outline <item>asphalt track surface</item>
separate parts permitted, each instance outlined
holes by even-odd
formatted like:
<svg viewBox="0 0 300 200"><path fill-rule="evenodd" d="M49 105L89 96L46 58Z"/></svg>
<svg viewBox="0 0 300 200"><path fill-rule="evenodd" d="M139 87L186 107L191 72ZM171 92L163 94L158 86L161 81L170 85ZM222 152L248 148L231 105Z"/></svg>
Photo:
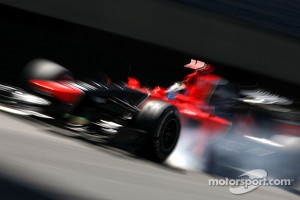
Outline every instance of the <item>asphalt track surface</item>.
<svg viewBox="0 0 300 200"><path fill-rule="evenodd" d="M218 187L208 185L208 180L213 177L197 172L191 172L174 169L138 158L127 152L98 144L94 144L81 139L75 135L46 125L37 123L29 118L21 118L10 114L0 113L0 199L28 199L32 200L37 199L57 200L62 199L88 199L112 200L116 199L129 200L159 199L163 200L170 199L174 200L213 199L281 199L300 199L296 195L274 187L261 187L244 195L234 195L229 192L228 186Z"/></svg>

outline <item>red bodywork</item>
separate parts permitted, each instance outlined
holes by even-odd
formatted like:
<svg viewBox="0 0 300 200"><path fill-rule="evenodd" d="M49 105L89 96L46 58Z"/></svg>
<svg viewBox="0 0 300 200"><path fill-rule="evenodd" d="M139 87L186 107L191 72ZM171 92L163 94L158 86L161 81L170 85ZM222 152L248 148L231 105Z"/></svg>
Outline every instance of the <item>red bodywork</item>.
<svg viewBox="0 0 300 200"><path fill-rule="evenodd" d="M152 98L157 98L161 100L165 101L177 107L181 115L182 131L188 130L189 133L184 134L190 134L190 133L201 135L201 137L196 137L198 141L193 141L197 143L196 148L191 152L195 155L200 156L203 152L204 147L207 141L213 137L224 134L231 126L231 122L226 119L217 116L213 114L214 107L208 104L207 101L214 89L217 81L218 81L222 78L218 76L213 74L202 74L197 72L197 71L185 77L184 82L181 82L185 84L184 92L177 92L174 96L174 98L170 98L168 89L158 86L154 87L152 90L148 90L145 88L140 86L139 80L129 77L127 85L133 89L138 89L142 91L147 91L151 94ZM190 120L196 122L196 127L195 124L191 127L190 124Z"/></svg>
<svg viewBox="0 0 300 200"><path fill-rule="evenodd" d="M72 86L66 82L51 81L43 80L29 80L30 84L35 88L43 92L45 92L55 98L61 101L69 104L73 104L83 95L83 91L73 86Z"/></svg>

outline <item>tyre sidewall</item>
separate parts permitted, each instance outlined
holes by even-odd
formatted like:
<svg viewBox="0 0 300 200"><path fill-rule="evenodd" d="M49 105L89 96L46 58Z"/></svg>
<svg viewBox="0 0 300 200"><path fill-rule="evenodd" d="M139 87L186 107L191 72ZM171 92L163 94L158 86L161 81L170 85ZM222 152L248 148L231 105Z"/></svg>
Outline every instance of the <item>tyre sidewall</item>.
<svg viewBox="0 0 300 200"><path fill-rule="evenodd" d="M180 131L180 119L179 114L177 108L165 102L156 100L153 100L148 102L143 106L141 111L137 117L136 124L137 128L148 132L147 142L145 148L145 152L146 156L153 160L157 162L163 162L171 153L174 149L177 143L179 137ZM172 143L169 148L166 149L163 144L163 132L166 127L170 121L175 125L174 137Z"/></svg>

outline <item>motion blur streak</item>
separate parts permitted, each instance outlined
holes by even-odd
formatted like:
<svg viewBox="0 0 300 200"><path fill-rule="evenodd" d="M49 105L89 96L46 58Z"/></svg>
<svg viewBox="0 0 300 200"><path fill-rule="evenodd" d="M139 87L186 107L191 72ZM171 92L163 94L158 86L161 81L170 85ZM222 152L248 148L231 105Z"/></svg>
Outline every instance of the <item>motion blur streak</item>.
<svg viewBox="0 0 300 200"><path fill-rule="evenodd" d="M194 120L184 117L182 117L183 126L181 132L180 138L178 143L175 149L166 162L172 166L187 170L197 171L201 171L203 168L202 163L202 159L204 151L206 144L211 140L227 133L230 129L232 123L221 123L217 120L209 118L206 119L204 118L199 121Z"/></svg>
<svg viewBox="0 0 300 200"><path fill-rule="evenodd" d="M299 37L300 35L299 23L300 17L299 11L300 5L298 0L290 0L286 1L280 0L263 0L265 1L257 0L229 0L225 1L213 0L208 1L190 0L178 0L178 1L196 6L200 8L205 9L227 16L231 17L240 21L250 23L259 27L259 26L288 34Z"/></svg>
<svg viewBox="0 0 300 200"><path fill-rule="evenodd" d="M228 188L220 187L213 187L208 186L209 177L203 174L197 173L188 173L184 174L166 167L152 163L146 160L138 159L134 158L125 152L107 147L103 148L101 144L93 144L81 139L77 137L64 136L63 131L53 127L49 127L44 124L30 123L31 120L20 120L19 118L0 113L0 170L1 184L0 199L6 199L19 200L19 199L42 200L82 199L91 200L111 199L112 200L120 199L124 200L141 199L145 200L164 199L183 200L181 199L198 200L202 197L213 200L218 199L230 200L269 199L277 200L288 199L299 199L295 195L273 188L260 188L256 191L243 196L236 197L229 193ZM10 124L14 126L7 126Z"/></svg>
<svg viewBox="0 0 300 200"><path fill-rule="evenodd" d="M237 114L233 120L231 125L221 131L212 130L207 128L202 124L192 126L190 124L183 127L178 145L167 161L168 164L187 170L202 171L231 178L237 178L242 173L248 170L259 169L263 169L267 171L270 177L283 179L287 178L295 181L288 189L299 194L299 187L300 167L299 156L300 150L299 146L300 142L300 124L295 122L279 120L273 117L249 113L245 114Z"/></svg>

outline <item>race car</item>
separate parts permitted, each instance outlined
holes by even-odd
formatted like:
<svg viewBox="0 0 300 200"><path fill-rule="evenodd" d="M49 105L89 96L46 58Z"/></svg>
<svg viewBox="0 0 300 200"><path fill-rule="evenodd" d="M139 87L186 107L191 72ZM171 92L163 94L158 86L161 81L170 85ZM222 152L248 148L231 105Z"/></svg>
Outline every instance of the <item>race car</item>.
<svg viewBox="0 0 300 200"><path fill-rule="evenodd" d="M22 89L7 85L0 85L0 109L26 115L31 115L52 119L64 127L77 132L103 136L105 139L116 142L134 144L145 141L143 155L157 162L163 162L169 157L168 161L178 164L182 158L192 160L183 164L191 167L191 162L200 163L198 159L202 157L206 144L212 139L226 134L232 125L233 110L239 102L248 102L252 100L252 104L257 103L253 100L263 96L264 101L259 102L274 102L275 96L256 94L254 99L252 92L249 98L242 98L229 81L212 73L214 67L201 61L192 59L185 67L191 68L192 72L185 77L183 81L175 83L168 88L156 86L151 89L140 85L140 81L132 77L127 77L122 80L102 74L94 79L86 81L74 80L70 71L63 67L51 61L43 59L38 59L29 63L25 68L23 76L27 83L22 85ZM275 101L283 100L288 103L284 98Z"/></svg>
<svg viewBox="0 0 300 200"><path fill-rule="evenodd" d="M145 150L147 157L158 162L164 162L175 148L180 135L180 131L189 134L194 131L199 140L194 151L197 155L202 154L204 145L208 139L224 133L229 128L231 123L226 117L230 116L230 107L227 102L232 103L234 98L228 95L232 94L228 82L210 72L214 69L209 65L200 61L192 59L185 67L192 68L192 72L181 83L176 83L168 88L157 86L151 89L141 86L137 79L130 77L125 81L116 80L103 73L95 79L87 81L74 80L70 71L63 67L51 61L43 59L36 59L29 63L25 68L23 75L26 81L22 89L6 85L0 85L1 102L9 108L13 108L14 112L41 117L50 117L57 121L62 122L63 126L76 131L105 136L110 140L119 142L134 143L141 140L146 140ZM177 145L179 149L185 145ZM183 136L181 141L185 141Z"/></svg>
<svg viewBox="0 0 300 200"><path fill-rule="evenodd" d="M131 143L134 144L144 141L141 154L154 161L161 163L169 156L176 146L180 134L181 124L178 109L173 105L158 98L152 96L149 92L132 89L122 82L114 82L108 77L104 76L103 79L93 80L86 82L74 80L70 71L63 67L51 61L43 59L35 59L26 66L24 72L24 76L27 81L23 89L4 84L0 84L0 98L1 104L0 109L7 111L12 111L17 114L32 115L39 117L50 118L62 126L70 130L97 135L101 135L103 139L111 141Z"/></svg>

